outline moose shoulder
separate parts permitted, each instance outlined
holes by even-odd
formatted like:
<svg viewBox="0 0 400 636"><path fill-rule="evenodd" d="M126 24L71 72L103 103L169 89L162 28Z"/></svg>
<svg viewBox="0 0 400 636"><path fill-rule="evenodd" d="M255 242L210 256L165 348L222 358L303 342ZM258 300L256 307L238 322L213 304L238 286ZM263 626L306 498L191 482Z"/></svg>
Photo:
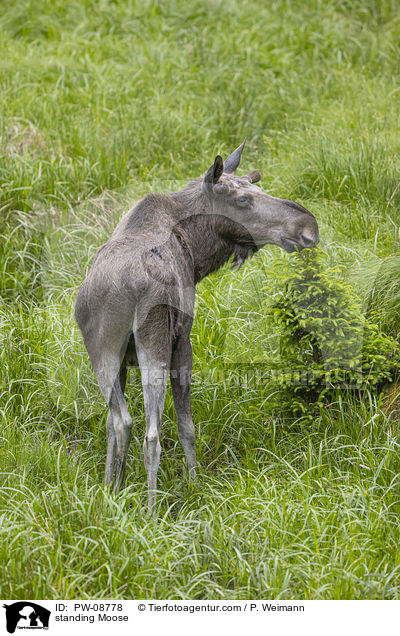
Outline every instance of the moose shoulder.
<svg viewBox="0 0 400 636"><path fill-rule="evenodd" d="M126 461L133 423L124 398L127 366L134 364L140 366L146 417L146 430L143 447L148 483L148 502L150 511L154 510L160 452L159 432L167 384L167 375L170 374L179 438L185 451L190 477L195 477L196 460L195 433L191 415L190 394L192 355L190 340L196 283L233 257L237 265L266 244L277 244L288 252L314 246L319 241L318 226L313 215L299 204L267 195L256 183L262 178L256 171L241 177L235 176L244 146L244 142L224 161L218 156L203 178L190 183L180 191L168 194L149 194L125 215L106 244L100 248L87 277L79 290L75 307L75 314L102 393L109 407L107 422L107 452L105 481L116 489L123 486Z"/></svg>

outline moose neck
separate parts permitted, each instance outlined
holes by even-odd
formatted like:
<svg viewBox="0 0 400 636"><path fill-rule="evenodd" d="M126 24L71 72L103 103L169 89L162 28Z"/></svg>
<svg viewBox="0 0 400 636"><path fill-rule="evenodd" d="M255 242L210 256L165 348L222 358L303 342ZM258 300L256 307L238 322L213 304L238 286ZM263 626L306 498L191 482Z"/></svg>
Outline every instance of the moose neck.
<svg viewBox="0 0 400 636"><path fill-rule="evenodd" d="M235 224L224 216L220 214L212 212L208 199L201 191L201 183L195 182L174 195L186 213L179 221L175 227L177 233L187 246L193 263L195 284L206 276L219 268L233 256L235 264L240 264L257 249L251 241L235 236Z"/></svg>
<svg viewBox="0 0 400 636"><path fill-rule="evenodd" d="M195 283L199 282L207 275L221 267L224 263L228 261L234 250L233 244L228 240L220 235L218 231L218 223L214 216L206 215L193 215L182 220L179 224L179 231L190 252L193 263Z"/></svg>

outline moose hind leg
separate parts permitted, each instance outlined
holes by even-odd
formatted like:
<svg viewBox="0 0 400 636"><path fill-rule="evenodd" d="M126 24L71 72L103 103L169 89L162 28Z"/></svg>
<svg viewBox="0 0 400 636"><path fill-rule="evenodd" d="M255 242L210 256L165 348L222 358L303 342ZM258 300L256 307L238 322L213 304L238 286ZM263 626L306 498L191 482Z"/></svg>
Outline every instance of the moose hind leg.
<svg viewBox="0 0 400 636"><path fill-rule="evenodd" d="M162 411L165 399L166 385L166 381L159 385L149 382L146 387L143 383L144 400L146 415L146 432L143 447L145 468L147 473L148 493L148 503L149 511L153 513L156 502L157 476L160 461L161 449L159 437ZM159 377L164 374L166 368L161 367L153 368L150 372Z"/></svg>
<svg viewBox="0 0 400 636"><path fill-rule="evenodd" d="M147 473L148 493L148 507L150 513L154 513L156 501L157 475L160 461L161 449L159 437L162 413L165 400L169 362L169 350L168 341L166 337L165 347L162 347L162 352L152 344L151 340L144 339L137 333L135 337L137 355L141 373L146 421L146 432L143 447L145 468Z"/></svg>
<svg viewBox="0 0 400 636"><path fill-rule="evenodd" d="M197 463L195 443L195 430L192 418L191 409L191 383L192 361L192 351L189 336L179 338L172 353L171 366L171 385L177 418L178 435L186 456L188 470L190 479L196 479L196 471Z"/></svg>
<svg viewBox="0 0 400 636"><path fill-rule="evenodd" d="M91 356L93 366L100 389L109 407L109 413L107 419L107 453L105 477L106 484L112 484L116 491L123 486L126 462L131 434L132 420L128 411L123 392L126 376L124 361L121 365L120 347L117 353L113 347L114 351L104 350Z"/></svg>
<svg viewBox="0 0 400 636"><path fill-rule="evenodd" d="M132 426L132 419L128 411L119 378L116 384L116 399L117 407L112 409L113 423L116 441L115 466L115 471L113 485L114 490L117 491L124 487L126 463L131 438Z"/></svg>
<svg viewBox="0 0 400 636"><path fill-rule="evenodd" d="M105 483L109 485L113 484L115 465L115 460L117 448L117 438L114 425L114 418L117 422L120 415L118 403L118 388L114 386L111 394L110 403L110 409L107 418L106 428L107 434L107 453L105 473ZM124 358L122 362L118 378L116 379L115 384L119 383L121 392L123 397L127 376L126 359ZM122 480L119 478L122 487L124 475L122 475ZM126 426L129 426L129 417L126 421Z"/></svg>

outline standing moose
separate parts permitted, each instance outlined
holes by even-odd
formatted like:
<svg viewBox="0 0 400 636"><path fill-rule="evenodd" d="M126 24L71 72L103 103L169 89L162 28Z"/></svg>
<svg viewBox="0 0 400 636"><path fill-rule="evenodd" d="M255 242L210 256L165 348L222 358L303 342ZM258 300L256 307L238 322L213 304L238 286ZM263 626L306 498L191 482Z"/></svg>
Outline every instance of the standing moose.
<svg viewBox="0 0 400 636"><path fill-rule="evenodd" d="M204 177L190 183L180 191L167 194L149 194L124 216L109 239L98 251L88 275L79 290L75 307L75 317L81 331L102 393L109 407L107 422L107 451L105 481L117 490L123 486L127 455L131 436L132 422L124 397L127 371L127 365L140 365L146 418L146 430L143 448L148 484L148 503L150 511L155 511L157 476L161 451L159 437L161 419L169 373L177 419L178 433L186 456L190 477L194 479L196 471L195 429L192 420L190 398L192 359L190 336L194 310L195 286L200 280L220 267L232 257L238 265L266 244L276 244L289 252L315 246L319 239L318 227L315 217L298 203L269 196L256 184L262 176L256 171L241 177L235 176L244 146L244 141L225 161L218 155Z"/></svg>

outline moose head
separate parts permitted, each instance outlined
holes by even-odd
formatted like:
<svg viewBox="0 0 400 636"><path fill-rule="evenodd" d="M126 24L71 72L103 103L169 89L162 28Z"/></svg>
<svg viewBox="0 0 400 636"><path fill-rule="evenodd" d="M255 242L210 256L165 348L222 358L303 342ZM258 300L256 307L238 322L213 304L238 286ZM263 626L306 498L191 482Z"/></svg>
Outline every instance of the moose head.
<svg viewBox="0 0 400 636"><path fill-rule="evenodd" d="M245 243L250 251L255 251L267 244L275 244L283 248L288 252L314 247L319 242L319 234L317 222L313 214L301 205L290 200L277 198L268 194L257 184L261 178L260 172L254 171L242 177L234 175L240 163L244 142L223 162L222 156L217 155L214 162L205 175L202 184L202 190L208 196L213 214L225 217L227 237L240 245Z"/></svg>

